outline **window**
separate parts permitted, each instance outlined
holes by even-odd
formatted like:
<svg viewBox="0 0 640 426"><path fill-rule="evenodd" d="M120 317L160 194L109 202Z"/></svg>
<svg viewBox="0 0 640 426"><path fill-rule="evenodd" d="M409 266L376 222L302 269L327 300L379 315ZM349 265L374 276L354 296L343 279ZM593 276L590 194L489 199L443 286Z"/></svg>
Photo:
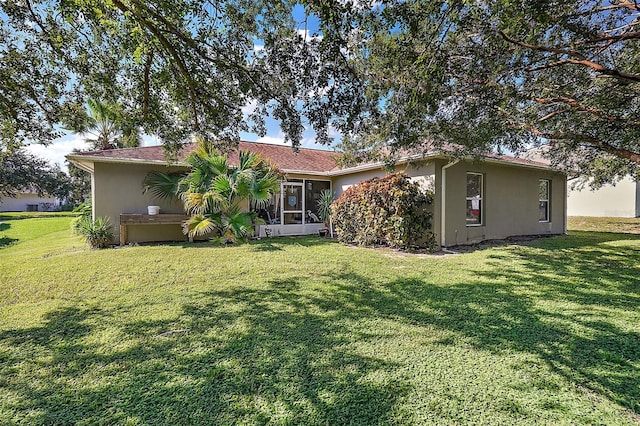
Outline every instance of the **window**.
<svg viewBox="0 0 640 426"><path fill-rule="evenodd" d="M550 198L551 180L541 179L539 182L539 222L550 222Z"/></svg>
<svg viewBox="0 0 640 426"><path fill-rule="evenodd" d="M466 222L467 226L477 226L482 225L483 218L482 210L483 212L483 175L478 173L467 173L466 204Z"/></svg>

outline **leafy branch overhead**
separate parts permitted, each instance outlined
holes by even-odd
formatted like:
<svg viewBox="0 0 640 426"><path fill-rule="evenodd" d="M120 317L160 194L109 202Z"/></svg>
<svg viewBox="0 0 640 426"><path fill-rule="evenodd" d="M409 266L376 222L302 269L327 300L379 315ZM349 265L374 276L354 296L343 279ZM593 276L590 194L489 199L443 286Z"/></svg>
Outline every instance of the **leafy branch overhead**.
<svg viewBox="0 0 640 426"><path fill-rule="evenodd" d="M354 56L358 70L366 76L368 101L378 107L359 122L361 130L342 143L345 149L368 155L373 147L390 146L392 150L425 149L441 146L456 147L459 154L480 156L490 151L507 150L520 153L533 146L549 143L541 153L571 173L593 178L596 185L630 174L637 176L640 160L640 5L632 0L564 2L549 0L518 2L494 0L488 2L414 1L385 3L384 7L363 11L355 24L363 34L362 47Z"/></svg>
<svg viewBox="0 0 640 426"><path fill-rule="evenodd" d="M341 89L332 93L331 87L357 87L338 59L331 59L333 48L321 38L303 36L298 30L303 23L294 21L292 13L295 3L237 0L219 2L200 0L166 1L114 0L110 2L87 0L62 1L0 2L0 75L4 84L0 87L0 135L2 144L30 141L47 142L59 135L59 123L76 129L87 99L100 99L109 104L119 104L144 132L158 136L174 151L195 132L210 140L225 141L232 145L242 130L265 134L264 118L268 112L280 122L286 139L297 146L304 130L303 117L319 134L319 140L327 142L329 121L336 118L332 100L343 96ZM256 105L248 122L243 115L243 107Z"/></svg>
<svg viewBox="0 0 640 426"><path fill-rule="evenodd" d="M546 145L540 153L550 158L555 166L592 178L595 186L631 174L638 177L640 150L640 6L633 0L589 0L573 2L550 0L515 2L509 0L469 1L434 0L338 2L334 0L303 1L231 0L226 1L192 0L169 1L115 0L107 2L92 0L25 0L0 3L0 146L4 151L28 141L47 142L56 137L60 124L73 129L84 123L87 99L100 99L108 105L118 105L130 126L160 138L172 154L195 133L222 146L234 146L243 130L265 135L265 119L269 114L279 122L285 139L296 148L307 125L315 129L317 143L330 144L329 130L332 126L344 136L340 146L354 161L384 154L455 146L454 155L481 156L493 151L523 152L534 146Z"/></svg>

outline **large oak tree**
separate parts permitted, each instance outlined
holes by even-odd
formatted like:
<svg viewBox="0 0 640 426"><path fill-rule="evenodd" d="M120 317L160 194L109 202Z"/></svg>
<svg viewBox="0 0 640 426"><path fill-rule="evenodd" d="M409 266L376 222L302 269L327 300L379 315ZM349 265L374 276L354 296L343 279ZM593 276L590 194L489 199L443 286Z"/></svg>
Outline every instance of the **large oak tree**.
<svg viewBox="0 0 640 426"><path fill-rule="evenodd" d="M321 0L305 3L306 13L319 18L318 37L307 37L304 22L294 22L292 10L300 5L288 1L128 0L22 0L0 3L0 149L30 140L43 142L55 137L60 124L76 129L86 110L86 99L93 98L120 105L124 114L145 132L159 136L171 148L176 148L195 132L208 139L234 143L243 129L264 133L264 118L268 112L280 122L285 137L297 147L307 121L317 132L319 143L329 143L328 127L331 123L346 136L342 146L348 153L367 154L382 146L395 150L432 148L444 144L457 147L460 155L482 155L494 151L520 152L540 144L556 166L593 178L596 185L630 173L637 176L640 159L640 97L639 22L640 6L633 0L589 0L578 2L551 0L428 0L349 1ZM248 121L244 119L243 106L256 105Z"/></svg>
<svg viewBox="0 0 640 426"><path fill-rule="evenodd" d="M305 31L305 21L296 22L293 17L295 2L259 0L161 0L150 2L139 0L19 0L0 3L0 145L5 148L31 141L46 143L59 135L60 126L79 129L86 118L86 100L92 98L120 106L124 116L131 117L131 125L157 136L174 150L196 133L208 139L234 144L241 130L265 134L264 118L268 113L279 121L286 139L297 147L307 124L316 130L320 142L328 142L328 123L341 114L340 107L360 97L349 94L350 90L357 90L344 57L320 37L310 37ZM250 104L253 112L246 121L242 109Z"/></svg>
<svg viewBox="0 0 640 426"><path fill-rule="evenodd" d="M373 108L365 114L344 145L347 150L368 153L372 147L389 146L393 149L429 149L434 145L453 144L458 154L482 155L492 151L509 151L519 153L534 146L545 145L541 151L557 166L593 179L595 186L630 174L637 177L640 163L640 4L633 0L595 0L572 2L549 0L392 1L357 5L355 17L346 24L355 36L350 55L366 86L366 95Z"/></svg>

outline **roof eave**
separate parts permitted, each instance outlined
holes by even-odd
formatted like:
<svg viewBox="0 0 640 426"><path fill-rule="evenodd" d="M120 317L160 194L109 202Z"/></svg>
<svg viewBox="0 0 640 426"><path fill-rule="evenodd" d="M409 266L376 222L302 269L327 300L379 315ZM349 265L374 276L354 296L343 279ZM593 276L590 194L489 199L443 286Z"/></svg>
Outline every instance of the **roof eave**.
<svg viewBox="0 0 640 426"><path fill-rule="evenodd" d="M505 165L541 170L567 174L561 171L553 169L550 165L545 165L527 164L498 159L487 158L483 160L484 162Z"/></svg>
<svg viewBox="0 0 640 426"><path fill-rule="evenodd" d="M180 162L176 162L172 163L165 160L151 160L141 159L104 157L100 156L78 155L69 155L65 157L74 163L78 162L82 162L85 160L89 160L94 162L113 163L129 164L150 165L163 165L177 167L188 167L187 163Z"/></svg>
<svg viewBox="0 0 640 426"><path fill-rule="evenodd" d="M385 166L385 162L377 162L373 163L368 163L337 170L328 171L327 176L337 176L379 169ZM417 160L430 160L438 158L445 158L445 155L434 153L428 153L424 154L418 154L402 157L396 160L394 164L402 164Z"/></svg>

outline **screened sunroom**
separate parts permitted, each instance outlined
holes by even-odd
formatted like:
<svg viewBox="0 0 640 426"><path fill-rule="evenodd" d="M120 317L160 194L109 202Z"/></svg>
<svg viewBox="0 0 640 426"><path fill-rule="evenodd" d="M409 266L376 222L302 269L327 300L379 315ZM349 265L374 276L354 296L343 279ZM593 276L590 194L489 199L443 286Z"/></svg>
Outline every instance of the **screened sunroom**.
<svg viewBox="0 0 640 426"><path fill-rule="evenodd" d="M289 178L281 182L280 193L274 194L269 205L262 209L256 209L260 218L264 220L265 224L257 226L256 235L262 237L284 235L297 235L314 234L325 227L323 219L318 212L318 204L323 190L331 190L331 180L296 178Z"/></svg>

